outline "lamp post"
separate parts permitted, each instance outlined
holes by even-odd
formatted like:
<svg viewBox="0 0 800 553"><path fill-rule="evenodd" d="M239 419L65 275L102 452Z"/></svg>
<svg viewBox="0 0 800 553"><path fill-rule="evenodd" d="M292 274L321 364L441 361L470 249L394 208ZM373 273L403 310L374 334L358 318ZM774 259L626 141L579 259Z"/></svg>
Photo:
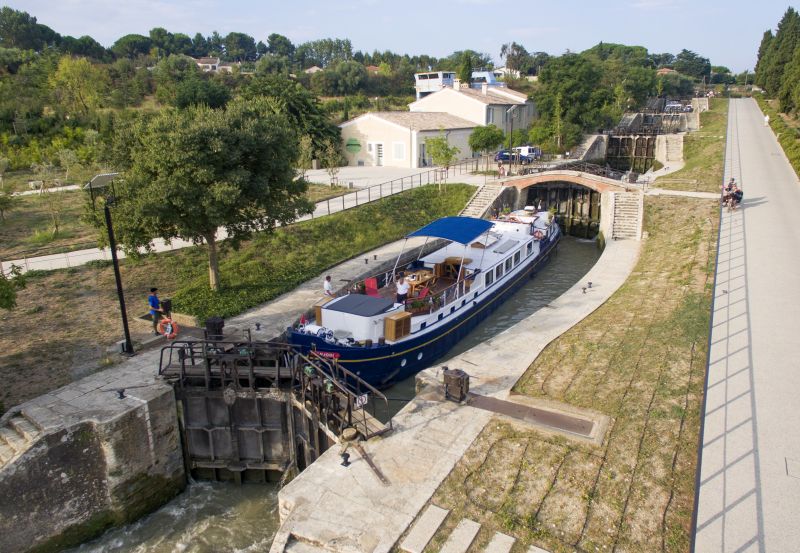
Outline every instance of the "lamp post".
<svg viewBox="0 0 800 553"><path fill-rule="evenodd" d="M127 314L117 254L116 243L113 228L110 208L113 204L115 200L113 193L105 195L104 210L104 215L115 278L116 288L122 321L125 342L123 352L128 355L133 355L134 351L127 320ZM93 206L95 205L95 190L101 190L107 188L119 173L106 173L104 174L99 174L92 178L86 186L89 190Z"/></svg>
<svg viewBox="0 0 800 553"><path fill-rule="evenodd" d="M514 160L513 149L513 113L519 105L514 105L505 112L509 118L510 127L509 138L509 161L510 169L512 168L512 164L515 164Z"/></svg>

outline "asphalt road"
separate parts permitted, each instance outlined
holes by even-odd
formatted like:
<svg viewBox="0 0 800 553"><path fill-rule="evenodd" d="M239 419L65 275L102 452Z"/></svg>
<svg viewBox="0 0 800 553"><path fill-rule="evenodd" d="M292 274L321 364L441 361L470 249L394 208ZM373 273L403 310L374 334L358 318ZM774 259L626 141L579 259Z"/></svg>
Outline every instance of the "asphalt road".
<svg viewBox="0 0 800 553"><path fill-rule="evenodd" d="M800 319L800 227L797 223L800 200L800 184L754 99L731 100L726 159L726 182L732 175L743 185L744 199L742 207L732 213L723 210L702 440L695 552L754 552L785 553L800 551L800 434L800 373L798 323Z"/></svg>

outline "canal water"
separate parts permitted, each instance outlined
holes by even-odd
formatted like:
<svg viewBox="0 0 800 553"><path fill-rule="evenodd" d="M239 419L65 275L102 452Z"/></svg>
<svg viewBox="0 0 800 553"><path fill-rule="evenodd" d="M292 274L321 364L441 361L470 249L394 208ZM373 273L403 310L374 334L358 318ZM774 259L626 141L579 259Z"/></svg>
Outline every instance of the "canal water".
<svg viewBox="0 0 800 553"><path fill-rule="evenodd" d="M131 525L111 530L98 539L71 550L71 553L105 553L109 552L142 553L236 553L268 551L278 526L277 499L277 485L256 484L237 486L228 483L192 482L185 492L154 513ZM594 265L600 254L595 242L566 237L548 265L449 352L448 359L496 335L555 299L577 282ZM399 411L414 394L414 378L410 377L385 391L393 413Z"/></svg>

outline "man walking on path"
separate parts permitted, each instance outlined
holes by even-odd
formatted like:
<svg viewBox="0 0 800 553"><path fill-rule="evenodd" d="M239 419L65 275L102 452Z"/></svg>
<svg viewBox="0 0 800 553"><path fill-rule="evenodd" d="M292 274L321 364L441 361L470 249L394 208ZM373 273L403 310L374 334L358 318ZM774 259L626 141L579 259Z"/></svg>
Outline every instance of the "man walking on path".
<svg viewBox="0 0 800 553"><path fill-rule="evenodd" d="M331 275L327 275L325 278L323 285L324 290L324 294L327 296L333 297L335 295L333 291L331 279Z"/></svg>
<svg viewBox="0 0 800 553"><path fill-rule="evenodd" d="M163 310L157 293L158 289L154 287L150 289L150 294L148 297L148 302L152 319L154 335L159 335L158 329L158 325L163 314Z"/></svg>

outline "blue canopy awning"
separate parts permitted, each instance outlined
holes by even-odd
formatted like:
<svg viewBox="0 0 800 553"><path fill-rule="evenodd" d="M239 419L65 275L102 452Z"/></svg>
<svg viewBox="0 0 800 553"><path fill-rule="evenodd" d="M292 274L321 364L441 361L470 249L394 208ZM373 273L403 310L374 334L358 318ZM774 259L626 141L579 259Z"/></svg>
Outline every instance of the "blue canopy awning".
<svg viewBox="0 0 800 553"><path fill-rule="evenodd" d="M418 236L434 237L448 240L466 245L479 236L487 231L493 226L492 222L482 219L467 217L446 217L437 220L415 231L407 236L407 238Z"/></svg>

